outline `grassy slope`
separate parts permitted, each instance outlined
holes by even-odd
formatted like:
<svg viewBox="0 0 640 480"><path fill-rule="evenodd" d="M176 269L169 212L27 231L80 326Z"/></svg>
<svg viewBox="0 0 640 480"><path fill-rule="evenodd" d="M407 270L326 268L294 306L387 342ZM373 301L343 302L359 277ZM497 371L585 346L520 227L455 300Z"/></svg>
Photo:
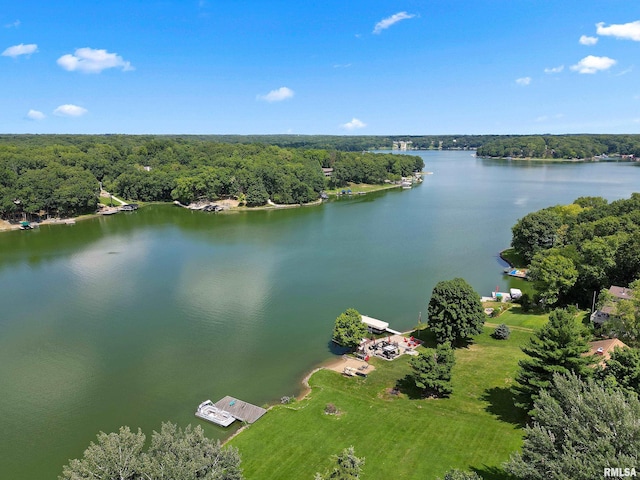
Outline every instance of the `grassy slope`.
<svg viewBox="0 0 640 480"><path fill-rule="evenodd" d="M475 469L487 480L504 478L498 467L520 446L522 413L513 408L508 390L522 354L519 347L531 336L528 332L514 331L508 341L500 341L490 338L493 328L485 328L485 332L477 337L470 347L457 350L453 379L454 392L450 399L426 400L416 398L409 388L396 397L387 392L410 371L406 355L392 362L374 361L377 368L367 379L346 378L332 371L322 370L313 375L310 381L312 393L304 400L289 406L277 406L260 420L230 442L240 450L247 479L313 478L314 472L328 469L330 456L351 445L355 447L356 455L366 457L364 472L367 480L397 478L436 479L450 468ZM542 325L546 317L507 312L499 319L508 324ZM324 415L324 407L333 402L342 413L337 416Z"/></svg>
<svg viewBox="0 0 640 480"><path fill-rule="evenodd" d="M348 186L331 189L326 189L325 191L329 196L334 196L342 192L342 190L351 190L353 194L358 194L356 193L363 192L367 193L384 190L396 188L400 188L400 185L390 184L383 184L379 185L373 184L359 184L349 183Z"/></svg>

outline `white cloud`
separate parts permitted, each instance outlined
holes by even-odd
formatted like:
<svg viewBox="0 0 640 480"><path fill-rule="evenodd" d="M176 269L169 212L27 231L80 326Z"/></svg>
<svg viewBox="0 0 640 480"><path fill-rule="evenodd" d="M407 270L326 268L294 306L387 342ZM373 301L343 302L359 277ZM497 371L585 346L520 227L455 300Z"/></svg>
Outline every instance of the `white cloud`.
<svg viewBox="0 0 640 480"><path fill-rule="evenodd" d="M75 117L79 117L88 113L88 110L82 107L71 104L66 104L58 106L53 113L58 116Z"/></svg>
<svg viewBox="0 0 640 480"><path fill-rule="evenodd" d="M607 27L605 27L603 22L596 24L598 35L607 36L612 36L621 39L627 39L635 41L640 41L640 20L624 24L613 24Z"/></svg>
<svg viewBox="0 0 640 480"><path fill-rule="evenodd" d="M85 73L99 73L103 70L111 68L120 68L124 71L129 71L134 69L128 61L126 61L120 56L114 53L110 53L103 49L94 49L85 47L77 49L73 54L68 54L64 55L57 60L58 65L69 71L79 71Z"/></svg>
<svg viewBox="0 0 640 480"><path fill-rule="evenodd" d="M633 71L633 66L631 66L626 69L618 73L616 76L622 76L627 74Z"/></svg>
<svg viewBox="0 0 640 480"><path fill-rule="evenodd" d="M21 21L19 20L15 20L15 21L8 24L4 24L5 28L17 28L21 25Z"/></svg>
<svg viewBox="0 0 640 480"><path fill-rule="evenodd" d="M335 64L334 63L333 68L348 68L352 66L352 64L350 63L346 64Z"/></svg>
<svg viewBox="0 0 640 480"><path fill-rule="evenodd" d="M347 130L351 130L360 129L366 127L366 124L360 120L354 117L351 121L341 125L341 127Z"/></svg>
<svg viewBox="0 0 640 480"><path fill-rule="evenodd" d="M562 72L564 69L564 65L561 65L557 67L547 68L544 69L544 73L549 74L554 74Z"/></svg>
<svg viewBox="0 0 640 480"><path fill-rule="evenodd" d="M528 86L531 82L531 77L524 77L516 79L516 83L521 86Z"/></svg>
<svg viewBox="0 0 640 480"><path fill-rule="evenodd" d="M3 51L2 56L7 56L15 58L21 55L29 55L37 51L37 44L21 44L9 47Z"/></svg>
<svg viewBox="0 0 640 480"><path fill-rule="evenodd" d="M599 57L590 55L580 60L577 64L570 67L572 71L577 71L582 74L595 74L596 72L606 70L616 64L616 60L612 59L608 57Z"/></svg>
<svg viewBox="0 0 640 480"><path fill-rule="evenodd" d="M413 14L409 14L404 11L395 14L382 20L376 24L372 33L376 34L380 34L384 30L395 24L403 20L414 18L416 16Z"/></svg>
<svg viewBox="0 0 640 480"><path fill-rule="evenodd" d="M40 111L30 109L27 114L26 117L31 120L42 120L46 118L45 114Z"/></svg>
<svg viewBox="0 0 640 480"><path fill-rule="evenodd" d="M273 90L265 95L257 95L257 100L262 100L268 102L277 102L285 100L293 97L295 92L287 87L280 87L279 89Z"/></svg>
<svg viewBox="0 0 640 480"><path fill-rule="evenodd" d="M579 40L580 44L589 46L594 45L598 42L598 38L596 37L589 36L585 35L582 35Z"/></svg>

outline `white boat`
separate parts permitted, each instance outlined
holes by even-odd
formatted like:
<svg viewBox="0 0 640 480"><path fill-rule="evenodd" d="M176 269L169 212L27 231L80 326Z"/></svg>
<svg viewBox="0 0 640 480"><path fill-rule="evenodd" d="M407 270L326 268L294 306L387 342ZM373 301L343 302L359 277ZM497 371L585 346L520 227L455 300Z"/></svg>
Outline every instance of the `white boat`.
<svg viewBox="0 0 640 480"><path fill-rule="evenodd" d="M233 423L236 419L230 413L215 406L211 400L207 400L199 405L195 415L198 417L224 427L227 427Z"/></svg>

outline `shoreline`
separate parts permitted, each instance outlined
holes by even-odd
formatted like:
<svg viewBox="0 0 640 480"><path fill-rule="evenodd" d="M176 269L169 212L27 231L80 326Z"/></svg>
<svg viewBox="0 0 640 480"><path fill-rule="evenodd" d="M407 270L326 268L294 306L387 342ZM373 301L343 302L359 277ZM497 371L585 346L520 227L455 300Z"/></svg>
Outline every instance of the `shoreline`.
<svg viewBox="0 0 640 480"><path fill-rule="evenodd" d="M77 222L94 218L101 216L97 212L92 214L86 214L75 217L55 218L43 220L39 222L29 222L35 226L35 228L46 225L72 225ZM18 230L21 230L21 225L8 222L8 221L0 219L0 233Z"/></svg>
<svg viewBox="0 0 640 480"><path fill-rule="evenodd" d="M515 268L515 265L509 260L503 256L503 253L507 250L509 250L509 248L506 248L499 252L499 256L502 260L508 264L510 268Z"/></svg>
<svg viewBox="0 0 640 480"><path fill-rule="evenodd" d="M347 353L338 356L334 356L322 361L315 367L308 371L300 381L302 387L300 392L295 397L297 403L307 398L312 391L312 387L309 385L309 381L312 376L319 371L324 370L331 370L338 372L340 371L335 368L341 366L345 363ZM225 445L251 425L249 424L243 426L222 441L222 445ZM408 335L416 331L417 327L406 331L401 332L402 337ZM279 404L272 404L265 408L269 411Z"/></svg>
<svg viewBox="0 0 640 480"><path fill-rule="evenodd" d="M318 206L324 203L323 198L318 199L304 204L275 204L270 199L268 204L256 207L236 206L232 206L217 213L229 214L242 212L261 211L277 210ZM92 213L74 217L56 218L44 220L37 222L31 222L36 227L43 225L70 225L79 221L100 217L100 213ZM8 221L0 219L0 233L19 230L22 228L19 223L11 223ZM365 191L364 193L372 193L401 187L398 185L379 185ZM141 207L154 204L165 205L175 205L175 202L163 201L155 201L151 202L146 202ZM336 193L329 193L328 195L333 198L339 198L343 196ZM184 208L189 208L185 205L178 205ZM356 193L349 196L356 196L360 193ZM215 201L210 202L215 204Z"/></svg>

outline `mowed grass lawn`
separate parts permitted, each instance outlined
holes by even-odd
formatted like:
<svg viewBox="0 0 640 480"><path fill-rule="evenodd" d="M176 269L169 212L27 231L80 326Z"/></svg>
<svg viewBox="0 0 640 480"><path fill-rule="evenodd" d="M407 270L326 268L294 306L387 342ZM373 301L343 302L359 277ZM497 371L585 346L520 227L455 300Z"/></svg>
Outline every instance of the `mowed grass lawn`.
<svg viewBox="0 0 640 480"><path fill-rule="evenodd" d="M277 479L313 479L314 472L324 472L330 465L330 457L353 445L358 456L366 457L363 477L368 480L411 479L436 479L452 468L475 470L487 480L507 478L499 466L521 446L523 413L513 407L509 389L517 369L518 360L524 356L519 348L532 333L514 330L509 340L501 341L489 337L494 329L487 327L468 348L457 349L453 376L453 395L447 399L420 399L408 388L401 388L398 396L389 391L410 371L408 356L404 355L392 362L373 359L376 370L365 379L345 377L333 371L323 370L317 372L310 379L312 391L304 400L288 405L277 405L257 422L228 442L239 449L246 478L250 480ZM499 320L504 323L527 324L517 313L506 312ZM326 415L323 410L331 402L341 412L337 415ZM547 317L532 314L529 321L541 325Z"/></svg>

